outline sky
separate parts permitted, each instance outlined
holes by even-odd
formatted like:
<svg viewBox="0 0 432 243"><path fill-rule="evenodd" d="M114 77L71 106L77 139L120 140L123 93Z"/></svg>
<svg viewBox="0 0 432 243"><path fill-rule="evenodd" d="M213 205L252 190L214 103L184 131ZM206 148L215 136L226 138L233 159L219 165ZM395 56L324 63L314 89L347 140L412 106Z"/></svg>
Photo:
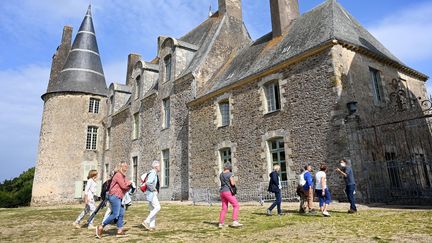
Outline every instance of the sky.
<svg viewBox="0 0 432 243"><path fill-rule="evenodd" d="M107 84L114 82L125 83L127 55L131 53L141 54L144 60L151 60L156 54L158 36L180 37L208 18L209 6L217 10L217 0L0 0L0 83L3 91L0 98L0 182L17 176L22 172L36 164L39 135L43 108L43 102L40 97L46 91L50 70L51 58L60 42L63 26L68 24L74 28L74 37L85 14L88 5L91 1L95 28ZM338 0L352 15L405 64L432 77L432 0L417 0L413 1L401 0ZM271 31L269 0L243 0L243 18L251 36L254 40ZM325 1L323 0L299 0L301 13L306 12ZM428 90L432 95L432 82L428 82Z"/></svg>

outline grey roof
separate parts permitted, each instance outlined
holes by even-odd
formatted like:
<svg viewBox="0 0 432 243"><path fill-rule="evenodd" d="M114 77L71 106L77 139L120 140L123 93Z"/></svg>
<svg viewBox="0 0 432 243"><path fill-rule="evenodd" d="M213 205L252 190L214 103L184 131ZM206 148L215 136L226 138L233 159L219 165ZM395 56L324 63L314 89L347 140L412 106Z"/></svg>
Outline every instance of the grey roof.
<svg viewBox="0 0 432 243"><path fill-rule="evenodd" d="M269 68L329 42L336 39L368 50L402 65L405 65L389 51L376 39L338 3L334 0L327 0L327 1L299 17L291 25L288 33L282 37L282 40L272 39L272 33L267 34L257 40L250 45L239 52L238 54L222 73L213 78L214 85L203 95L211 93L245 78L261 72Z"/></svg>
<svg viewBox="0 0 432 243"><path fill-rule="evenodd" d="M198 49L195 54L194 57L189 64L187 68L182 72L180 76L185 75L196 70L202 62L207 56L207 50L211 47L212 41L217 33L218 27L222 25L225 18L216 13L191 31L179 39L179 41L189 43L198 47Z"/></svg>
<svg viewBox="0 0 432 243"><path fill-rule="evenodd" d="M63 69L55 80L51 80L46 93L65 92L80 92L98 95L107 96L107 89L103 70L99 53L91 12L91 6L89 6L72 46Z"/></svg>

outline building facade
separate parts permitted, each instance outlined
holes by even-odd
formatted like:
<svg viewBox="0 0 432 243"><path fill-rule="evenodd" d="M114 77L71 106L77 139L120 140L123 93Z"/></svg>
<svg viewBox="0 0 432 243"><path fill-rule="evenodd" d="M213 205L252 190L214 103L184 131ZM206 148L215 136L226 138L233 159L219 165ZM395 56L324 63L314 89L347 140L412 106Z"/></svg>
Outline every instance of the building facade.
<svg viewBox="0 0 432 243"><path fill-rule="evenodd" d="M97 127L98 145L96 150L91 152L104 180L118 162L126 161L130 164L128 177L139 185L139 176L148 171L153 160L161 161L161 196L163 200L198 200L200 192L217 198L218 178L224 162L231 162L239 190L239 198L243 200L257 200L265 193L263 187L274 164L281 164L281 177L289 191L295 191L297 176L305 164L310 163L317 169L320 163L327 163L330 186L336 198L343 199L343 181L334 171L340 158L346 158L352 162L358 183L357 197L364 201L381 200L375 195L385 195L381 192L405 188L407 193L421 192L423 196L430 192L432 176L430 160L430 107L425 84L427 76L406 66L392 54L365 29L337 1L329 0L300 16L297 0L271 0L272 31L256 40L251 40L242 18L241 0L219 0L219 10L198 26L180 38L162 36L158 38L158 52L154 60L144 61L139 54L129 54L126 84L111 84L105 94L85 92L76 98L84 103L94 96L100 97L101 111L98 122L90 122L89 117L81 116L74 124ZM51 121L48 117L68 102L50 106L49 95L61 101L64 97L78 94L61 92L44 95L45 104L36 181L51 185L54 179L45 177L51 170L44 166L45 161L53 161L44 152L72 156L67 152L44 141L52 135L44 131L54 129L61 121ZM73 160L76 166L63 169L79 176L78 164L89 160L86 154L91 151L84 150L85 154L75 153L76 158L61 159L65 164ZM404 173L408 167L420 178L420 182L407 182ZM71 200L81 192L76 178L76 192L64 191L62 196ZM63 137L64 147L73 148L67 144L81 145ZM45 191L35 188L32 202L38 203L35 191ZM143 200L143 193L135 194L137 200ZM83 137L76 134L74 138L83 141ZM390 198L405 195L389 194ZM372 168L382 171L378 176ZM398 133L402 128L409 133ZM408 135L412 131L415 141ZM406 161L413 161L407 168Z"/></svg>

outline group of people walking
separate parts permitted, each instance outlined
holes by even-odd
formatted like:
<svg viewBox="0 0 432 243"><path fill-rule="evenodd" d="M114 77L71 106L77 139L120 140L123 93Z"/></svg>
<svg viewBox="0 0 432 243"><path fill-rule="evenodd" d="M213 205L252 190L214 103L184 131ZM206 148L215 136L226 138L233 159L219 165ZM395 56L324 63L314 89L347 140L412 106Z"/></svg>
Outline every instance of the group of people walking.
<svg viewBox="0 0 432 243"><path fill-rule="evenodd" d="M313 166L309 164L304 167L304 171L299 176L297 193L300 197L300 213L313 214L317 213L315 212L313 204L315 195L318 198L320 210L323 216L327 217L331 216L328 210L328 208L331 202L331 195L328 184L327 175L327 165L322 163L319 167L319 171L313 176ZM357 211L355 200L355 181L352 168L347 160L343 159L339 161L340 168L336 168L336 172L343 176L345 183L345 190L350 206L348 213L356 213ZM279 174L280 166L276 164L272 173L269 174L270 178L268 191L275 194L275 201L267 210L267 215L272 215L272 211L276 206L279 215L282 215L281 207L282 197L281 191L282 187Z"/></svg>
<svg viewBox="0 0 432 243"><path fill-rule="evenodd" d="M96 170L89 171L87 183L85 189L84 196L85 208L73 223L75 227L80 228L80 222L87 213L93 216L89 218L88 229L95 229L97 238L101 238L106 226L112 223L116 223L117 227L117 237L125 236L125 232L123 229L125 212L131 200L129 194L134 192L136 188L135 184L126 178L126 173L128 169L128 163L122 162L117 167L112 174L110 180L105 183L107 187L106 194L109 206L101 225L97 226L93 226L94 213L96 209L95 198L98 173ZM306 165L303 172L299 177L299 185L296 191L300 197L300 213L314 213L313 201L315 193L319 200L320 212L327 217L331 217L327 210L331 200L331 195L328 187L326 172L328 167L324 164L320 164L319 171L315 175L315 184L313 181L313 177L312 173L313 169L311 165ZM244 226L239 222L239 204L236 197L237 191L231 164L225 162L223 170L219 177L220 183L220 196L222 207L220 211L218 227L225 228L225 217L228 210L228 205L231 204L233 208L231 227L240 227ZM142 224L145 229L152 231L156 229L156 216L161 208L158 197L160 187L159 184L158 172L160 172L160 163L157 161L152 161L152 170L141 176L142 184L140 188L145 194L145 198L149 205L149 214ZM267 210L267 215L272 215L272 211L276 206L278 215L283 215L281 207L282 197L282 186L280 176L280 166L276 164L269 176L270 177L268 191L275 194L275 201ZM354 214L357 210L355 203L355 183L352 169L349 165L347 161L343 159L339 162L341 167L335 170L344 177L346 184L346 193L351 206L349 212Z"/></svg>
<svg viewBox="0 0 432 243"><path fill-rule="evenodd" d="M98 174L96 170L89 171L88 180L85 188L84 195L85 208L73 223L74 227L81 228L80 223L83 218L86 214L90 214L91 217L88 223L88 229L96 229L96 237L101 238L106 226L112 223L115 223L117 227L117 237L121 237L126 235L123 228L124 224L124 218L125 212L131 200L129 194L134 192L136 188L136 184L125 177L128 169L128 164L125 162L121 162L117 167L108 181L106 194L108 202L107 213L106 213L101 225L95 227L93 224L94 215L96 208L94 197L96 193L96 181ZM149 204L149 214L146 219L142 222L142 226L149 231L153 231L156 227L156 216L161 208L158 198L158 193L160 188L159 183L159 179L157 174L160 170L160 163L157 161L152 161L152 169L141 177L145 185L145 197Z"/></svg>

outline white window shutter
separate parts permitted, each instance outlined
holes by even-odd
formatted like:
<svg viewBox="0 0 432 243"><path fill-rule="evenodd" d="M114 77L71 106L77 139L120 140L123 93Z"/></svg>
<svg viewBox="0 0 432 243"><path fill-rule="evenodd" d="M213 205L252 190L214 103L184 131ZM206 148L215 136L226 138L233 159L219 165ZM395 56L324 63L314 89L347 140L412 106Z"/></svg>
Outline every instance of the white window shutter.
<svg viewBox="0 0 432 243"><path fill-rule="evenodd" d="M75 191L74 198L76 198L77 199L82 198L83 190L83 181L75 181Z"/></svg>

